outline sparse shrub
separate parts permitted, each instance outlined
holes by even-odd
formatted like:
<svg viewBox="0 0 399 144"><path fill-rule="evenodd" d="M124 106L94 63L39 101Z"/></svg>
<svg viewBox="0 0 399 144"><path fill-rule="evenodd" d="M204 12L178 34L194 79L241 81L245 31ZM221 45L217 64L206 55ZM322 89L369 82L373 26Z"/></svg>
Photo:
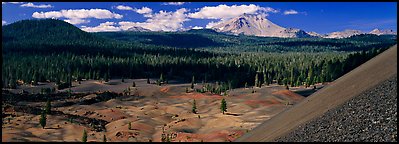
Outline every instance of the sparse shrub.
<svg viewBox="0 0 399 144"><path fill-rule="evenodd" d="M131 130L131 122L129 122L128 125L128 129Z"/></svg>

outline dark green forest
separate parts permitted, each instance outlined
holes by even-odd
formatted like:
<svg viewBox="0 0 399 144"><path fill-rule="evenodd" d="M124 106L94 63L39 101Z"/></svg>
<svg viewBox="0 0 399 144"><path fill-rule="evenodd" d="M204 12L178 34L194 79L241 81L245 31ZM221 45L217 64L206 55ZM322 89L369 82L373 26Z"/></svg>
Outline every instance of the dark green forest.
<svg viewBox="0 0 399 144"><path fill-rule="evenodd" d="M218 33L212 30L191 30L183 32L113 32L87 33L72 25L61 20L45 19L41 20L23 20L2 27L2 88L13 88L22 83L35 85L39 82L56 82L60 89L70 87L72 81L80 81L84 79L102 80L107 81L114 78L152 78L159 79L161 74L167 80L176 79L190 83L195 76L195 82L217 82L229 88L244 87L244 85L260 86L275 83L292 86L304 85L309 86L316 83L333 81L396 43L396 36L359 35L343 39L299 38L271 38L248 36L237 36Z"/></svg>

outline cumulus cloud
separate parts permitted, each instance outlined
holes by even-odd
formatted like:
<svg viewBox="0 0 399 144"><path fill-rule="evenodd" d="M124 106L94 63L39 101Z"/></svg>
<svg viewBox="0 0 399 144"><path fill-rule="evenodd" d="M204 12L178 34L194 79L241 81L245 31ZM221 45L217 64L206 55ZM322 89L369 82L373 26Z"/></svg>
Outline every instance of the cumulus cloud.
<svg viewBox="0 0 399 144"><path fill-rule="evenodd" d="M131 6L118 5L116 8L120 10L127 10L136 12L140 14L143 14L145 18L146 17L151 17L152 9L147 7L143 7L140 9L129 7Z"/></svg>
<svg viewBox="0 0 399 144"><path fill-rule="evenodd" d="M70 23L71 24L76 24L89 23L90 21L89 20L81 19L68 19L66 20L63 21Z"/></svg>
<svg viewBox="0 0 399 144"><path fill-rule="evenodd" d="M216 22L212 21L207 24L206 27L207 28L209 29L223 22L225 22L221 20L221 21Z"/></svg>
<svg viewBox="0 0 399 144"><path fill-rule="evenodd" d="M133 10L133 8L129 6L118 5L116 8L120 10Z"/></svg>
<svg viewBox="0 0 399 144"><path fill-rule="evenodd" d="M293 15L298 14L298 12L294 10L290 9L292 10L288 10L284 11L284 15Z"/></svg>
<svg viewBox="0 0 399 144"><path fill-rule="evenodd" d="M49 8L53 7L53 6L49 4L47 5L43 4L39 5L36 5L32 3L26 3L19 6L23 7L27 7L38 8Z"/></svg>
<svg viewBox="0 0 399 144"><path fill-rule="evenodd" d="M204 28L199 26L195 26L191 29L202 29Z"/></svg>
<svg viewBox="0 0 399 144"><path fill-rule="evenodd" d="M82 30L90 32L109 31L115 31L128 30L129 28L136 27L140 27L151 30L152 31L173 31L182 30L183 28L183 22L188 21L186 14L187 10L188 9L182 8L180 9L179 9L174 12L160 11L157 13L152 14L153 13L142 13L143 15L150 14L151 14L151 17L150 17L144 22L138 22L124 21L118 22L118 24L112 22L104 23L101 24L95 27L81 27Z"/></svg>
<svg viewBox="0 0 399 144"><path fill-rule="evenodd" d="M130 22L122 21L124 22L119 22L120 25L122 30L126 30L131 27L136 26L142 27L148 29L152 31L176 31L183 28L183 22L188 21L188 20L185 13L188 10L184 8L180 8L182 9L179 9L174 12L158 11L160 12L154 14L148 19L144 22Z"/></svg>
<svg viewBox="0 0 399 144"><path fill-rule="evenodd" d="M34 12L31 17L38 18L66 18L68 19L64 21L71 22L69 23L74 24L87 23L88 21L83 19L91 18L100 19L113 19L111 18L121 19L123 16L119 14L110 12L109 10L103 9L70 9L68 10L53 11L47 12Z"/></svg>
<svg viewBox="0 0 399 144"><path fill-rule="evenodd" d="M186 2L169 2L161 4L164 5L177 5L175 6L179 5L182 5Z"/></svg>
<svg viewBox="0 0 399 144"><path fill-rule="evenodd" d="M3 20L2 21L2 26L6 24L7 22Z"/></svg>
<svg viewBox="0 0 399 144"><path fill-rule="evenodd" d="M2 4L10 3L11 4L22 4L24 2L2 2Z"/></svg>
<svg viewBox="0 0 399 144"><path fill-rule="evenodd" d="M213 6L206 6L202 8L197 12L193 13L191 13L188 15L190 18L203 19L227 19L231 18L236 17L245 13L250 14L254 14L267 13L271 12L272 13L276 13L280 11L274 9L270 7L261 7L253 4L247 5L235 5L229 6L222 4L223 5Z"/></svg>
<svg viewBox="0 0 399 144"><path fill-rule="evenodd" d="M152 9L151 9L147 7L143 7L140 9L135 9L136 12L140 14L145 14L152 13Z"/></svg>
<svg viewBox="0 0 399 144"><path fill-rule="evenodd" d="M81 26L83 27L81 29L87 32L109 32L118 31L122 30L120 28L115 26L116 23L115 22L111 22L107 21L108 22L102 23L98 26L94 27Z"/></svg>

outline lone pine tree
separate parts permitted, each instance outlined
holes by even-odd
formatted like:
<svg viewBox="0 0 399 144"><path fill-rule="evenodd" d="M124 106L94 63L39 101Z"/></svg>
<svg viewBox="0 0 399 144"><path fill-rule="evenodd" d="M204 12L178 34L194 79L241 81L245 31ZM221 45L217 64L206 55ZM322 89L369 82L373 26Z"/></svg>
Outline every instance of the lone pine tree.
<svg viewBox="0 0 399 144"><path fill-rule="evenodd" d="M194 88L195 77L193 76L192 76L191 89L195 89Z"/></svg>
<svg viewBox="0 0 399 144"><path fill-rule="evenodd" d="M49 99L46 104L46 106L45 110L46 114L50 114L51 112L51 103Z"/></svg>
<svg viewBox="0 0 399 144"><path fill-rule="evenodd" d="M87 133L85 129L84 129L82 138L82 142L86 142L87 140Z"/></svg>
<svg viewBox="0 0 399 144"><path fill-rule="evenodd" d="M194 98L193 103L192 111L195 115L197 113L196 102Z"/></svg>
<svg viewBox="0 0 399 144"><path fill-rule="evenodd" d="M43 130L46 125L46 112L44 111L43 110L39 121L41 126L42 126Z"/></svg>
<svg viewBox="0 0 399 144"><path fill-rule="evenodd" d="M106 136L107 135L103 135L103 142L106 142L107 141Z"/></svg>
<svg viewBox="0 0 399 144"><path fill-rule="evenodd" d="M225 113L223 112L227 112L227 104L224 98L223 98L221 102L221 107L220 107L223 114Z"/></svg>

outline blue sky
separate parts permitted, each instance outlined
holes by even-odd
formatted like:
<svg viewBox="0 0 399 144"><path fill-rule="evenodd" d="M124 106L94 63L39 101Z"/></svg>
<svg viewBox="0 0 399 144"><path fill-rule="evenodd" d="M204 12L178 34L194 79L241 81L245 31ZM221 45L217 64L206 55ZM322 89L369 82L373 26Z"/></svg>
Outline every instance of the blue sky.
<svg viewBox="0 0 399 144"><path fill-rule="evenodd" d="M125 30L134 26L146 28L155 31L173 31L194 28L205 28L238 15L245 13L265 14L270 21L283 27L290 27L302 29L306 31L313 31L322 34L349 29L354 29L366 32L370 31L375 28L384 29L392 29L397 32L397 2L287 2L193 2L177 3L155 2L38 2L6 3L2 2L2 24L9 24L19 20L41 18L55 18L65 20L86 31L92 32L101 31L116 31Z"/></svg>

